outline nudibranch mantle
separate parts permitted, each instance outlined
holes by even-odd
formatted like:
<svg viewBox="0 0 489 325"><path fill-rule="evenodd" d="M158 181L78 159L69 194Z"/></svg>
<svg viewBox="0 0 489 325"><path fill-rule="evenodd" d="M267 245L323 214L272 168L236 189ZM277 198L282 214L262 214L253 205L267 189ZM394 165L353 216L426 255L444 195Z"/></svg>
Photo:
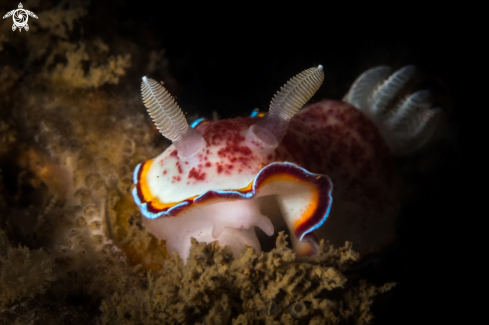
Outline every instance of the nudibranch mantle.
<svg viewBox="0 0 489 325"><path fill-rule="evenodd" d="M147 219L155 219L160 217L175 216L195 205L214 203L225 200L250 199L256 197L286 193L287 182L296 187L302 187L302 207L306 208L311 207L305 215L297 218L297 223L294 227L294 234L301 240L305 234L320 226L327 217L331 203L332 184L328 176L311 173L296 164L288 162L280 162L276 151L267 150L254 141L248 141L245 135L250 126L257 122L259 118L238 118L231 120L225 120L206 123L197 129L207 143L207 148L196 155L192 166L181 161L174 146L170 147L158 157L139 164L134 171L134 183L133 196Z"/></svg>
<svg viewBox="0 0 489 325"><path fill-rule="evenodd" d="M276 160L275 153L271 152L267 155L264 150L256 150L257 145L247 141L245 134L247 130L258 119L239 118L231 120L224 120L219 123L210 123L204 124L197 129L203 137L207 144L191 161L180 161L176 148L172 145L159 156L144 163L141 168L141 173L145 174L148 183L141 190L143 197L154 198L159 202L154 206L167 206L202 194L211 190L237 190L247 188L253 180L262 167Z"/></svg>

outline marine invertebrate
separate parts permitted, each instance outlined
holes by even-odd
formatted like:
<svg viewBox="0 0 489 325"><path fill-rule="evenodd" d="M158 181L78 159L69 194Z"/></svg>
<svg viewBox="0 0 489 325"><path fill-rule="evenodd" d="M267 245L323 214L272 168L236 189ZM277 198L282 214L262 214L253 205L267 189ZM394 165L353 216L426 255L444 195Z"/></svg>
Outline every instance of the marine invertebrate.
<svg viewBox="0 0 489 325"><path fill-rule="evenodd" d="M375 68L360 76L345 97L345 102L326 100L313 104L298 112L320 86L323 78L322 66L302 72L288 82L273 99L268 113L261 118L241 118L197 124L195 129L190 128L177 104L163 86L144 76L142 86L143 101L158 129L174 143L159 156L137 166L134 172L133 196L145 218L143 222L148 230L167 243L168 252L175 250L186 260L191 236L205 242L216 240L222 245L229 245L236 256L245 243L260 252L260 245L253 227L260 227L268 236L274 233L273 223L283 218L292 235L292 244L299 255L313 254L318 243L315 234L338 244L351 239L362 252L387 243L393 235L395 218L398 208L394 173L388 144L394 153L403 153L414 149L430 135L436 120L436 110L430 110L424 93L415 93L401 103L384 119L388 106L412 74L413 67L403 68L384 81L388 70L384 67ZM264 216L261 211L275 199L280 208L280 215ZM335 184L333 214L322 228L332 205L332 184ZM397 132L399 125L405 127Z"/></svg>
<svg viewBox="0 0 489 325"><path fill-rule="evenodd" d="M144 225L159 237L166 240L169 251L177 250L185 259L190 245L190 236L206 242L216 240L222 245L229 244L236 255L246 243L260 251L260 244L255 234L254 226L260 227L268 236L275 232L271 221L260 213L260 198L276 196L283 208L282 213L288 227L294 234L294 245L301 254L309 254L314 250L315 240L310 233L324 222L330 209L332 184L327 176L311 173L293 163L277 162L275 151L285 134L290 120L320 86L323 78L322 66L305 71L290 80L272 101L270 112L257 123L252 119L239 119L223 124L204 124L197 130L189 127L180 109L165 89L154 81L143 77L142 90L143 100L158 129L175 144L157 158L138 166L134 174L136 186L133 191L134 197L146 218Z"/></svg>

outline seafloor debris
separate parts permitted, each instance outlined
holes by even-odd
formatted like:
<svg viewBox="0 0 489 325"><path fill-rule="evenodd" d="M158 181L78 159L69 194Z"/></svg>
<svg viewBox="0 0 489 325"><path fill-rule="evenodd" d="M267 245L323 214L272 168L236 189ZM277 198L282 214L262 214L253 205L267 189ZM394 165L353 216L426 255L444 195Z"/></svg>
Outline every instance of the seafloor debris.
<svg viewBox="0 0 489 325"><path fill-rule="evenodd" d="M44 293L48 282L52 282L56 277L53 271L54 262L51 256L42 250L35 250L33 251L26 247L14 247L9 245L7 237L3 230L0 230L0 309L10 305L15 301L33 297L41 293Z"/></svg>
<svg viewBox="0 0 489 325"><path fill-rule="evenodd" d="M287 247L283 232L277 239L277 247L271 251L257 255L252 248L245 249L238 258L234 259L228 247L220 247L215 243L211 244L199 243L193 238L191 251L187 265L178 258L167 260L158 278L151 273L147 273L147 288L142 289L138 288L118 290L108 299L104 300L101 307L103 313L102 324L122 323L129 324L229 324L254 324L258 323L273 324L334 324L343 323L368 324L372 319L370 306L375 296L390 289L394 285L390 282L381 287L376 287L362 280L349 281L342 273L359 256L351 248L351 242L338 249L321 244L318 255L297 261L294 251Z"/></svg>

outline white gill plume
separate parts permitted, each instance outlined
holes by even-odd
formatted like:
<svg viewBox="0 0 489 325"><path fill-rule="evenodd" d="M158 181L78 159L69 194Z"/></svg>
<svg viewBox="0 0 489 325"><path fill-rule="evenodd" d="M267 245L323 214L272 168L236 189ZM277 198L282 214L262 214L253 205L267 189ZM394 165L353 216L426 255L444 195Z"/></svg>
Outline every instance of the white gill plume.
<svg viewBox="0 0 489 325"><path fill-rule="evenodd" d="M411 64L396 71L390 75L391 71L390 67L384 66L373 67L359 76L343 99L356 107L371 119L383 136L392 153L396 155L407 155L418 149L430 139L435 131L442 115L442 109L438 107L431 108L434 101L433 94L427 90L420 90L404 98L400 98L400 93L413 78L417 69Z"/></svg>

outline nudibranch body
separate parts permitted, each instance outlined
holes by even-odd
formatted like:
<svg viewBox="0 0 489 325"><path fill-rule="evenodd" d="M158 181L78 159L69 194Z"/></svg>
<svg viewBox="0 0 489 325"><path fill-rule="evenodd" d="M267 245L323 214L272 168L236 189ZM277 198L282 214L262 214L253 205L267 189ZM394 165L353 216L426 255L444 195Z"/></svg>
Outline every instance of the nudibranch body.
<svg viewBox="0 0 489 325"><path fill-rule="evenodd" d="M272 235L279 218L283 218L292 235L292 244L298 255L308 255L314 253L318 238L324 238L334 244L343 244L345 240L353 241L357 250L367 250L387 243L393 234L395 218L398 208L394 172L391 160L391 149L408 151L421 143L431 133L426 128L433 128L431 109L416 110L412 105L426 104L423 99L416 101L413 95L398 105L387 118L390 122L396 114L405 114L389 127L384 116L368 111L374 105L380 105L377 98L390 102L393 85L398 88L410 78L411 66L399 71L385 81L386 67L372 68L358 79L343 101L326 100L312 104L300 110L320 86L323 79L322 66L304 71L289 81L273 99L268 113L263 117L253 117L196 123L195 129L189 127L179 108L163 87L152 80L143 77L143 100L160 131L174 143L159 156L138 165L135 170L133 195L143 214L145 227L156 236L166 241L168 252L177 251L185 261L192 237L205 242L217 241L221 245L230 245L235 255L246 245L261 251L254 227L259 227L268 235ZM424 132L395 133L396 127L412 119L412 110L423 124L415 126ZM263 208L274 200L281 210L278 215L263 215Z"/></svg>

